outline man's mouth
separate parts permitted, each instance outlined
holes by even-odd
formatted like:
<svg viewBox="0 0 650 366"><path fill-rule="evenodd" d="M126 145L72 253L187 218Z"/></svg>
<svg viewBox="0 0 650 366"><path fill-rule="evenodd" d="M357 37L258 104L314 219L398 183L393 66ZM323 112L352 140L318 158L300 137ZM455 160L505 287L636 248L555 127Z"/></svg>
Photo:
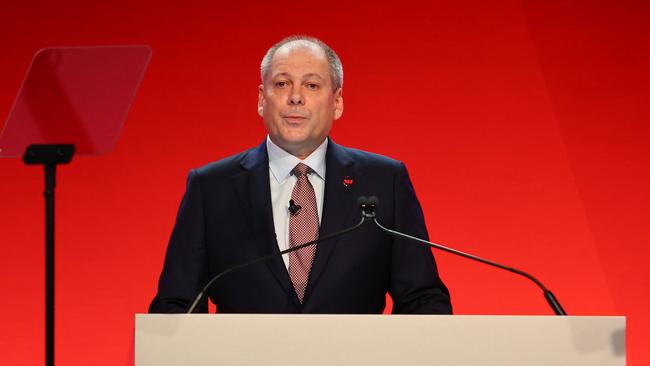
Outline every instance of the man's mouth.
<svg viewBox="0 0 650 366"><path fill-rule="evenodd" d="M296 120L309 118L310 114L309 111L296 108L292 108L288 110L287 110L283 113L282 114L282 118Z"/></svg>
<svg viewBox="0 0 650 366"><path fill-rule="evenodd" d="M286 121L292 123L300 123L307 119L307 117L302 115L295 114L292 114L288 115L284 115L283 118Z"/></svg>

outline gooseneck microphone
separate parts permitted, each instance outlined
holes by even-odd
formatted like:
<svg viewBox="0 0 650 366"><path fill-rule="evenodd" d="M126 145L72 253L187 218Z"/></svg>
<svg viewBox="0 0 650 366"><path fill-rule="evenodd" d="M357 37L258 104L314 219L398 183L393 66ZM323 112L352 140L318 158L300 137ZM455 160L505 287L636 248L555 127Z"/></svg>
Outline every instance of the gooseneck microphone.
<svg viewBox="0 0 650 366"><path fill-rule="evenodd" d="M358 205L361 210L364 219L372 219L375 224L382 230L394 236L412 240L429 246L438 249L476 261L495 267L520 275L532 281L543 291L545 299L556 315L567 315L554 294L541 283L538 279L523 271L515 268L499 264L483 258L454 249L390 229L383 226L377 221L376 214L376 210L379 204L378 198L374 196L367 197L362 196L357 200Z"/></svg>
<svg viewBox="0 0 650 366"><path fill-rule="evenodd" d="M320 243L340 236L353 231L357 229L363 225L369 217L363 215L359 223L351 227L326 235L320 237L316 239L293 247L285 250L273 253L245 262L237 264L227 268L216 275L204 286L196 297L187 311L187 315L193 313L206 292L212 284L228 273L248 267L261 262L264 262L273 258L299 250L311 245L315 245ZM300 206L298 206L296 213L300 210Z"/></svg>

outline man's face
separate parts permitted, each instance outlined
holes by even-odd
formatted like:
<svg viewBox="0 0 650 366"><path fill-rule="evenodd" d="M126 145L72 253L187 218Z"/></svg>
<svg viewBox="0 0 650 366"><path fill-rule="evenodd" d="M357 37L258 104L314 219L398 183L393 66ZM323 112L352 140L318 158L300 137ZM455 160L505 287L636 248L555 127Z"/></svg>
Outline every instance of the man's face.
<svg viewBox="0 0 650 366"><path fill-rule="evenodd" d="M305 158L321 144L329 133L334 120L340 118L343 110L342 89L333 90L329 66L324 51L315 45L289 43L277 50L272 60L271 67L262 85L259 86L258 112L263 118L271 140L286 151L300 158Z"/></svg>

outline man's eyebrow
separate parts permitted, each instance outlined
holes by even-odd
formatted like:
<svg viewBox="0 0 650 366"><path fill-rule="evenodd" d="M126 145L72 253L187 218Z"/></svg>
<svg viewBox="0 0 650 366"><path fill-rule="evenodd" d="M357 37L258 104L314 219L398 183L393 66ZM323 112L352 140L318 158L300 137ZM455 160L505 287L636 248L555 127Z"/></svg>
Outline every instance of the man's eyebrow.
<svg viewBox="0 0 650 366"><path fill-rule="evenodd" d="M274 78L276 78L281 76L286 77L292 76L287 72L280 72L282 73L278 73L271 76Z"/></svg>
<svg viewBox="0 0 650 366"><path fill-rule="evenodd" d="M323 78L320 74L314 73L310 73L303 75L303 80L306 79L313 78L311 77L316 77L320 79L324 79Z"/></svg>

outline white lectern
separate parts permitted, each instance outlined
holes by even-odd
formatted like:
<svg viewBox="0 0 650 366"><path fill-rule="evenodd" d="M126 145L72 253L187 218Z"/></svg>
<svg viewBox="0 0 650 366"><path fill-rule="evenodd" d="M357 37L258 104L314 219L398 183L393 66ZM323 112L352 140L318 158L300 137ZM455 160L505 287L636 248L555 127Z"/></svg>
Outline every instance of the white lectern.
<svg viewBox="0 0 650 366"><path fill-rule="evenodd" d="M135 321L135 366L240 365L322 366L355 365L384 366L404 365L561 366L625 366L625 317L539 316L476 316L392 315L229 315L225 314L149 315L137 314Z"/></svg>

